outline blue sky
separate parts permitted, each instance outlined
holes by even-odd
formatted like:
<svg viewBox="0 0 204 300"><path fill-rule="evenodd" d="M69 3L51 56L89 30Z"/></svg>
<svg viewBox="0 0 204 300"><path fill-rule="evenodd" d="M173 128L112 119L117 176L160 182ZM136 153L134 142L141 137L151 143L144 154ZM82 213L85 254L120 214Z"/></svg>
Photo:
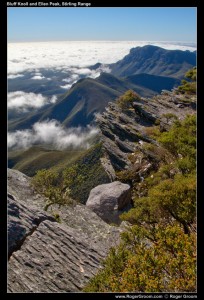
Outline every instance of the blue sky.
<svg viewBox="0 0 204 300"><path fill-rule="evenodd" d="M139 8L135 7L131 8L75 8L71 7L67 8L8 8L8 42L35 41L80 40L124 40L163 41L177 41L196 42L197 35L196 14L196 8L158 8L154 7L150 8Z"/></svg>

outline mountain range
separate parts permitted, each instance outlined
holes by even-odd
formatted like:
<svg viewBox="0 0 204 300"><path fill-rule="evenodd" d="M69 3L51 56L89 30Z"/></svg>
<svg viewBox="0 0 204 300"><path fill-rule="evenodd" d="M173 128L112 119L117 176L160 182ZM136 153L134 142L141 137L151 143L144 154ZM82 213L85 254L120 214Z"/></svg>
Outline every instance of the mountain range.
<svg viewBox="0 0 204 300"><path fill-rule="evenodd" d="M49 119L55 119L59 121L66 127L86 126L93 122L96 113L102 113L109 102L113 101L127 90L131 89L138 93L141 97L151 97L159 93L164 89L169 90L179 85L181 80L188 69L196 65L196 52L176 50L168 50L158 47L149 45L142 47L137 47L130 50L130 53L121 60L114 64L109 65L111 73L102 73L97 79L87 78L81 79L71 87L69 91L62 95L58 96L58 101L54 104L46 106L37 111L10 119L7 127L11 131L22 129L31 128L33 123ZM98 68L101 64L97 64L89 68Z"/></svg>
<svg viewBox="0 0 204 300"><path fill-rule="evenodd" d="M146 45L148 46L132 48L129 54L127 55L121 60L111 65L111 74L122 77L131 75L144 73L156 75L172 77L182 79L186 71L192 67L196 65L196 51L192 52L188 51L176 50L167 50L156 46L150 45Z"/></svg>

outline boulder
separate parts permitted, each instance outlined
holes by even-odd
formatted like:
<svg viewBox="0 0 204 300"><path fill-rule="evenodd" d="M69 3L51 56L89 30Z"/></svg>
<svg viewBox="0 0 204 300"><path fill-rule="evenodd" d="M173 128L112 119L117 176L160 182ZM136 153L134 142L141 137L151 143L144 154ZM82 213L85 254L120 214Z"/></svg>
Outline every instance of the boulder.
<svg viewBox="0 0 204 300"><path fill-rule="evenodd" d="M86 206L96 213L100 217L107 223L114 223L119 224L120 222L119 215L123 212L131 207L131 189L129 185L122 183L118 181L113 181L115 182L100 185L92 189L86 204Z"/></svg>

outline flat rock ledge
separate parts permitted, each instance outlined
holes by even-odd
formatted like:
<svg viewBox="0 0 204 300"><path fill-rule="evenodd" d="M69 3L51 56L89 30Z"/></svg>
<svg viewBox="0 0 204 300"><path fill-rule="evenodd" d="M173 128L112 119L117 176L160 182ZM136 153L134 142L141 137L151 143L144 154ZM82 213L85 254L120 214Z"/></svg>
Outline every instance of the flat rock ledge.
<svg viewBox="0 0 204 300"><path fill-rule="evenodd" d="M115 246L119 243L122 228L108 225L102 220L92 211L84 205L78 205L74 207L64 207L57 212L60 214L61 223L56 222L55 218L51 214L44 211L37 205L28 199L22 200L18 197L17 189L11 187L8 196L8 251L8 293L53 293L80 292L87 283L102 267L102 261L107 255L110 247ZM15 195L11 195L11 190L15 190ZM25 180L27 193L29 188ZM8 172L11 176L12 171Z"/></svg>

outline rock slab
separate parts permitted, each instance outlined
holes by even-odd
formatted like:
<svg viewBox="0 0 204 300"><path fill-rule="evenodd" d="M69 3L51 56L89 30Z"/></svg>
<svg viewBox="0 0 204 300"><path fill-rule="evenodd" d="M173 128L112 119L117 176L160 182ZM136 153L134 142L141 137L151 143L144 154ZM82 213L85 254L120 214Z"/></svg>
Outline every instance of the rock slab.
<svg viewBox="0 0 204 300"><path fill-rule="evenodd" d="M8 176L9 176L8 213L8 247L9 251L8 272L8 293L55 293L80 292L91 278L95 275L102 266L102 261L107 255L110 247L115 246L120 242L120 232L124 229L117 227L108 225L86 206L82 205L78 205L74 207L66 206L60 208L55 206L53 212L59 212L61 223L56 222L52 214L44 211L40 208L42 204L42 198L33 199L32 194L29 190L29 177L24 180L24 175L9 169ZM22 193L25 187L25 194Z"/></svg>

